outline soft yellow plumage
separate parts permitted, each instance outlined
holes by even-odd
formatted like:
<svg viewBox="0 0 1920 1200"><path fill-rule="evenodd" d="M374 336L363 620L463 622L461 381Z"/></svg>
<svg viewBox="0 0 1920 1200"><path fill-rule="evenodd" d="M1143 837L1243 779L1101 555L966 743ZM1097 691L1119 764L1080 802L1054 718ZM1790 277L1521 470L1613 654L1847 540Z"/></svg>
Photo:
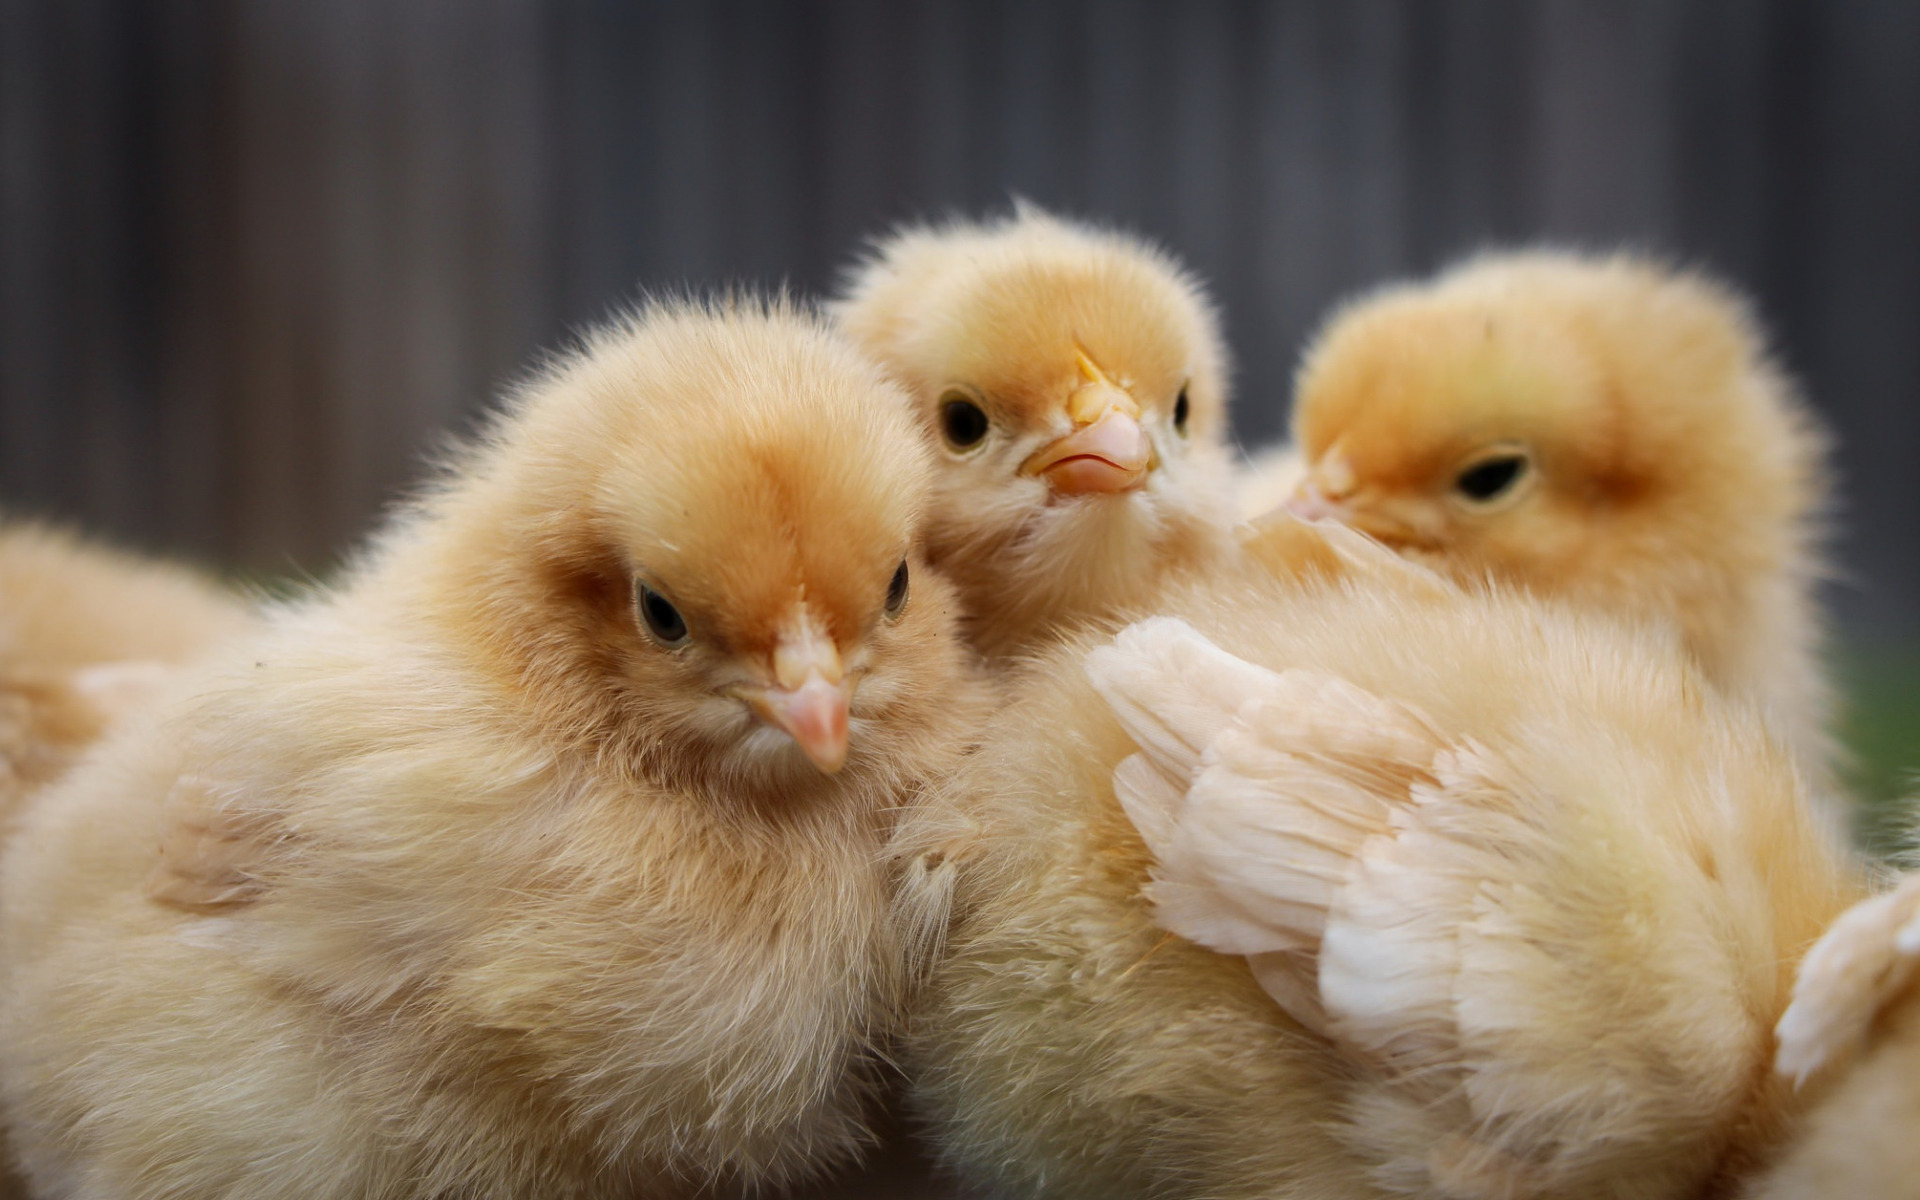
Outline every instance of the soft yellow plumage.
<svg viewBox="0 0 1920 1200"><path fill-rule="evenodd" d="M1775 1137L1795 1098L1769 1076L1770 1029L1785 1005L1796 955L1859 891L1844 853L1827 839L1790 761L1751 713L1707 686L1670 638L1512 591L1470 592L1333 529L1342 570L1297 582L1227 572L1168 595L1153 622L1067 645L1037 662L974 756L902 833L911 904L952 918L945 944L931 949L909 1049L918 1100L951 1164L1003 1195L1252 1197L1467 1196L1685 1197L1736 1174Z"/></svg>
<svg viewBox="0 0 1920 1200"><path fill-rule="evenodd" d="M266 632L198 672L191 690L122 730L65 782L38 795L4 861L4 1089L14 1140L41 1195L134 1197L656 1196L799 1179L858 1153L899 995L899 954L881 853L898 808L951 763L977 711L950 586L925 567L915 541L928 493L926 458L902 397L850 349L805 314L743 302L715 309L659 306L602 333L533 383L430 493L394 522L336 588L271 614Z"/></svg>
<svg viewBox="0 0 1920 1200"><path fill-rule="evenodd" d="M184 567L123 553L29 521L0 521L0 812L10 812L25 793L54 779L120 715L148 701L176 667L221 641L252 629L256 615L241 598Z"/></svg>
<svg viewBox="0 0 1920 1200"><path fill-rule="evenodd" d="M1294 442L1308 467L1291 503L1303 515L1335 517L1465 579L1484 574L1627 617L1675 622L1712 680L1763 698L1811 768L1823 768L1835 752L1827 727L1831 696L1818 660L1822 626L1812 590L1824 572L1820 527L1829 503L1825 435L1774 364L1744 300L1716 283L1633 258L1530 252L1476 258L1426 283L1385 288L1338 311L1306 354L1295 391ZM1284 456L1268 456L1249 488L1286 469Z"/></svg>
<svg viewBox="0 0 1920 1200"><path fill-rule="evenodd" d="M1036 650L1061 629L1139 604L1167 581L1216 564L1231 553L1230 467L1225 447L1227 364L1216 317L1195 280L1166 254L1126 235L1068 222L1025 205L998 221L909 228L884 239L851 275L834 310L840 325L906 387L935 451L936 486L929 532L930 556L963 591L973 643L1000 660Z"/></svg>

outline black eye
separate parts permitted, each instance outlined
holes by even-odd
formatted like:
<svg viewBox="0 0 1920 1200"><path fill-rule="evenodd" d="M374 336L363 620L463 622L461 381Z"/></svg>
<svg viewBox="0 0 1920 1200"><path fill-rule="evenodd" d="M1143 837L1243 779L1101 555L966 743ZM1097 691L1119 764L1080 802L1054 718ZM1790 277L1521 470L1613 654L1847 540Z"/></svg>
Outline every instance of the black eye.
<svg viewBox="0 0 1920 1200"><path fill-rule="evenodd" d="M884 613L889 617L897 616L903 608L908 597L909 587L909 573L907 561L903 560L892 577L888 589Z"/></svg>
<svg viewBox="0 0 1920 1200"><path fill-rule="evenodd" d="M985 437L989 427L987 416L980 406L960 393L949 392L943 399L940 411L940 420L943 436L950 446L957 449L969 448L979 443Z"/></svg>
<svg viewBox="0 0 1920 1200"><path fill-rule="evenodd" d="M1487 459L1464 470L1455 481L1455 489L1464 496L1476 502L1486 502L1497 498L1508 491L1524 476L1527 466L1527 459L1524 455L1513 454Z"/></svg>
<svg viewBox="0 0 1920 1200"><path fill-rule="evenodd" d="M1186 430L1190 413L1190 405L1187 387L1183 385L1175 403L1173 415L1173 423L1176 431L1184 435Z"/></svg>
<svg viewBox="0 0 1920 1200"><path fill-rule="evenodd" d="M646 628L662 645L673 646L682 642L689 636L686 623L676 608L657 592L642 583L635 583L636 606Z"/></svg>

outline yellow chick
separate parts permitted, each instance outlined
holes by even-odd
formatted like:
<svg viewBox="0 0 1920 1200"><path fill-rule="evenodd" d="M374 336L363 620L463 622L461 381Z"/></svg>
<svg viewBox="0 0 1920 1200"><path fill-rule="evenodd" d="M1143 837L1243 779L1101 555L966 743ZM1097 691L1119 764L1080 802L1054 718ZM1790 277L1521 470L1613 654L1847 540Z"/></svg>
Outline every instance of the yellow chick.
<svg viewBox="0 0 1920 1200"><path fill-rule="evenodd" d="M185 567L123 553L31 521L0 521L0 813L10 812L26 792L53 779L114 720L154 696L174 668L222 641L253 629L255 615L244 599Z"/></svg>
<svg viewBox="0 0 1920 1200"><path fill-rule="evenodd" d="M1825 435L1771 359L1744 301L1706 279L1624 256L1597 258L1536 251L1476 258L1426 284L1389 287L1338 311L1306 355L1295 388L1294 439L1309 468L1290 505L1302 516L1338 518L1421 560L1465 578L1485 574L1626 616L1677 622L1709 678L1762 697L1810 764L1830 761L1829 690L1818 661L1821 629L1812 589L1823 574L1820 521L1829 503Z"/></svg>
<svg viewBox="0 0 1920 1200"><path fill-rule="evenodd" d="M906 388L936 454L936 486L928 536L930 560L961 588L973 644L989 658L1003 659L1035 649L1061 628L1139 603L1167 580L1214 563L1232 550L1231 470L1225 445L1227 362L1215 314L1194 278L1162 252L1129 236L1065 221L1023 204L1004 220L905 229L879 242L868 260L853 270L833 311L841 327Z"/></svg>
<svg viewBox="0 0 1920 1200"><path fill-rule="evenodd" d="M481 440L381 535L336 588L270 614L265 632L199 672L190 692L133 722L32 805L0 868L1 1078L15 1146L39 1192L126 1197L653 1197L781 1185L856 1155L900 996L900 960L882 851L900 805L951 765L978 710L952 591L915 548L929 490L926 456L901 394L820 322L785 305L655 306L597 335L522 390Z"/></svg>
<svg viewBox="0 0 1920 1200"><path fill-rule="evenodd" d="M1793 957L1859 892L1845 856L1810 810L1790 760L1749 713L1704 684L1668 636L1507 589L1466 590L1335 527L1327 528L1348 570L1291 580L1228 572L1169 594L1159 616L1111 638L1088 634L1039 660L954 778L910 818L898 844L911 866L905 898L932 930L907 1053L918 1105L954 1169L994 1195L1065 1197L1687 1197L1720 1178L1791 1109L1790 1090L1767 1084L1771 1026L1787 1003ZM972 856L955 863L937 855L963 839Z"/></svg>
<svg viewBox="0 0 1920 1200"><path fill-rule="evenodd" d="M1893 889L1859 903L1838 919L1802 962L1792 1004L1778 1025L1778 1071L1811 1094L1811 1109L1783 1150L1740 1194L1753 1200L1798 1200L1803 1197L1896 1197L1912 1195L1920 1175L1920 1018L1920 991L1915 988L1916 967L1920 967L1920 876L1910 876Z"/></svg>

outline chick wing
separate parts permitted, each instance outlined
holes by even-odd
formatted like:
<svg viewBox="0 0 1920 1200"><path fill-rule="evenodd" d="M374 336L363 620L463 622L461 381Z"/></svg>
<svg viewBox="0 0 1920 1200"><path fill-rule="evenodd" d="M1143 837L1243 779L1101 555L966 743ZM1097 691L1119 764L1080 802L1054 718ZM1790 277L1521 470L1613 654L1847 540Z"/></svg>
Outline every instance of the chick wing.
<svg viewBox="0 0 1920 1200"><path fill-rule="evenodd" d="M1114 770L1114 793L1154 857L1147 894L1161 927L1223 953L1244 956L1261 986L1291 1016L1342 1044L1377 1073L1356 1095L1353 1140L1397 1186L1458 1196L1541 1194L1675 1195L1735 1145L1766 1044L1763 1014L1778 977L1764 960L1776 906L1798 905L1806 896L1765 878L1767 869L1807 863L1764 863L1713 800L1682 822L1647 820L1642 798L1690 784L1688 764L1635 764L1636 749L1547 714L1499 740L1449 732L1418 707L1314 669L1267 670L1229 654L1178 619L1141 621L1086 657L1092 681L1139 749Z"/></svg>

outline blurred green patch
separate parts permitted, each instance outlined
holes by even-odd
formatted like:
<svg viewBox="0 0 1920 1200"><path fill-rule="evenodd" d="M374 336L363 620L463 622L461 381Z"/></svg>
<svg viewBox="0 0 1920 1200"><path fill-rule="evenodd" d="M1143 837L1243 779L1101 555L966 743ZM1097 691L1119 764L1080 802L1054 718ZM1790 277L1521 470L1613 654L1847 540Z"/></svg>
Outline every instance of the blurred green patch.
<svg viewBox="0 0 1920 1200"><path fill-rule="evenodd" d="M317 570L309 571L290 566L284 570L272 571L248 568L234 568L221 573L221 577L229 586L269 601L288 601L302 597L321 584L338 577L343 565L340 561L328 561Z"/></svg>
<svg viewBox="0 0 1920 1200"><path fill-rule="evenodd" d="M1920 643L1859 644L1847 646L1836 658L1837 675L1847 703L1842 722L1842 737L1854 757L1848 780L1862 804L1855 829L1864 846L1881 855L1908 847L1914 823L1908 813L1920 797Z"/></svg>

